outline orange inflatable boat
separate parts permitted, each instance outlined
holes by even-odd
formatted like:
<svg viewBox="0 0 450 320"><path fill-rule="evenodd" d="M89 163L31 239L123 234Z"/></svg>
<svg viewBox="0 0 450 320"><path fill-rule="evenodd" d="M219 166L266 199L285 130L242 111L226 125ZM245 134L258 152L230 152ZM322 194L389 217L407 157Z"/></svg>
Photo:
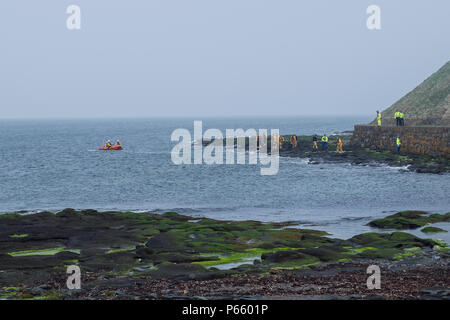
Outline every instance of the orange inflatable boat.
<svg viewBox="0 0 450 320"><path fill-rule="evenodd" d="M121 145L119 145L115 144L108 148L109 147L104 147L104 146L99 148L99 150L121 150L123 149Z"/></svg>

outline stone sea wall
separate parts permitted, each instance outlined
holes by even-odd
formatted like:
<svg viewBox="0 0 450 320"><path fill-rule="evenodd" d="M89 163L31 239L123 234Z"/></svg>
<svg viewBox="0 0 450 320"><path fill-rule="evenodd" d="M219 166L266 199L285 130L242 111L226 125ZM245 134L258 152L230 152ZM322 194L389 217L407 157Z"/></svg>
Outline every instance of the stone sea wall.
<svg viewBox="0 0 450 320"><path fill-rule="evenodd" d="M432 156L449 158L450 154L450 146L449 131L450 127L401 127L360 125L356 125L353 134L351 141L352 145L374 149L389 150L395 151L397 135L401 137L402 144L401 151L413 154L423 154Z"/></svg>

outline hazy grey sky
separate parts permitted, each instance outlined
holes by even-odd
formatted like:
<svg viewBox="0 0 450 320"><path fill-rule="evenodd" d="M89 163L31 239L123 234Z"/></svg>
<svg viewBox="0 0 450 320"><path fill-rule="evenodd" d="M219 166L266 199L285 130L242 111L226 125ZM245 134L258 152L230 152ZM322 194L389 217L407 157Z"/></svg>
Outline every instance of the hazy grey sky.
<svg viewBox="0 0 450 320"><path fill-rule="evenodd" d="M450 1L446 0L309 0L40 0L0 0L0 118L21 117L69 117L240 116L251 116L337 114L374 114L375 110L386 108L425 79L450 59ZM70 31L66 27L66 8L72 4L80 6L82 15L81 30ZM366 8L372 4L381 6L381 31L369 31L366 26Z"/></svg>

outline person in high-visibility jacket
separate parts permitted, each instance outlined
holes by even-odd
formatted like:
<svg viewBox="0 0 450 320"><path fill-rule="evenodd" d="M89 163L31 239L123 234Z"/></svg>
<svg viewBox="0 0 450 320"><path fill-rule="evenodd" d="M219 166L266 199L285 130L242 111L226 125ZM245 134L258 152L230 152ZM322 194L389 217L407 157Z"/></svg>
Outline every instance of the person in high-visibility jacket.
<svg viewBox="0 0 450 320"><path fill-rule="evenodd" d="M279 144L279 139L277 134L274 134L270 136L270 143L274 148L278 142Z"/></svg>
<svg viewBox="0 0 450 320"><path fill-rule="evenodd" d="M324 134L322 137L322 150L326 150L328 146L328 137Z"/></svg>
<svg viewBox="0 0 450 320"><path fill-rule="evenodd" d="M400 112L396 111L394 115L396 120L396 126L399 126L400 124Z"/></svg>
<svg viewBox="0 0 450 320"><path fill-rule="evenodd" d="M337 146L336 153L343 153L343 145L342 140L339 136L337 139Z"/></svg>
<svg viewBox="0 0 450 320"><path fill-rule="evenodd" d="M313 151L318 150L317 140L317 136L315 134L313 137Z"/></svg>
<svg viewBox="0 0 450 320"><path fill-rule="evenodd" d="M110 149L112 145L110 140L109 140L105 143L104 147L107 149Z"/></svg>
<svg viewBox="0 0 450 320"><path fill-rule="evenodd" d="M270 141L271 148L278 148L278 150L280 146L279 145L279 136L278 134L274 134L270 136L271 142Z"/></svg>
<svg viewBox="0 0 450 320"><path fill-rule="evenodd" d="M400 126L404 126L404 113L400 112L399 113L399 118Z"/></svg>
<svg viewBox="0 0 450 320"><path fill-rule="evenodd" d="M290 142L292 146L292 148L297 148L298 144L297 140L297 136L295 135L291 135L290 140Z"/></svg>
<svg viewBox="0 0 450 320"><path fill-rule="evenodd" d="M264 133L262 137L260 136L258 136L258 149L259 149L266 146L267 140L267 135Z"/></svg>
<svg viewBox="0 0 450 320"><path fill-rule="evenodd" d="M261 147L266 147L267 141L268 143L267 134L265 133L264 132L262 136L258 136L258 149L263 148Z"/></svg>
<svg viewBox="0 0 450 320"><path fill-rule="evenodd" d="M279 148L282 149L283 144L285 141L285 140L284 136L281 136L280 134L279 139Z"/></svg>
<svg viewBox="0 0 450 320"><path fill-rule="evenodd" d="M400 136L397 136L396 143L396 152L398 153L400 150L401 145L401 141Z"/></svg>
<svg viewBox="0 0 450 320"><path fill-rule="evenodd" d="M381 114L378 110L377 112L377 122L378 126L381 126Z"/></svg>

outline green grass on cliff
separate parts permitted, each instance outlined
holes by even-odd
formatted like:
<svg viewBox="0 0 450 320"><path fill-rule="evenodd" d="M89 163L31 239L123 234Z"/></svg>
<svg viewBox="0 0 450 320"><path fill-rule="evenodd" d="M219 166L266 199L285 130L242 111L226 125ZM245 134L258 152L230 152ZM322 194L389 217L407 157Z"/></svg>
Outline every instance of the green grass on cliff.
<svg viewBox="0 0 450 320"><path fill-rule="evenodd" d="M406 125L431 125L450 126L450 61L449 61L414 89L381 113L383 118L393 124L394 114L397 110L405 113ZM376 125L376 119L370 123Z"/></svg>

